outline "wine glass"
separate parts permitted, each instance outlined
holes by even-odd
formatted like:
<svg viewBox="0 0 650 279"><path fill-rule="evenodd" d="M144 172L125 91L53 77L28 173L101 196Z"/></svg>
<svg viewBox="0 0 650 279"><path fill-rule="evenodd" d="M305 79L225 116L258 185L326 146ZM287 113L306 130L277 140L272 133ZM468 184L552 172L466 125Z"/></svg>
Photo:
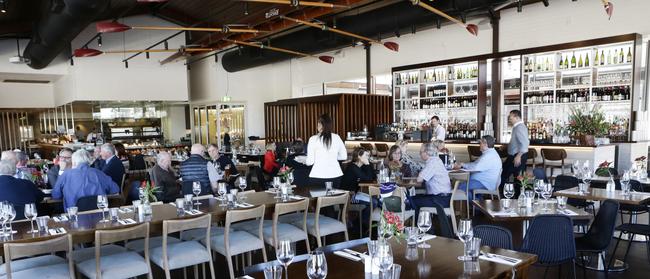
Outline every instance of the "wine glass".
<svg viewBox="0 0 650 279"><path fill-rule="evenodd" d="M420 211L418 218L417 225L421 235L420 234L419 240L422 240L424 234L428 231L429 231L432 225L431 214L431 212L427 211ZM430 248L430 245L422 241L423 242L417 246L420 248Z"/></svg>
<svg viewBox="0 0 650 279"><path fill-rule="evenodd" d="M591 180L593 175L591 169L587 167L588 168L585 168L583 173L582 176L584 182L588 185L590 185Z"/></svg>
<svg viewBox="0 0 650 279"><path fill-rule="evenodd" d="M512 183L505 183L507 184L504 184L503 192L504 190L504 195L507 199L511 199L513 198L515 193L514 186Z"/></svg>
<svg viewBox="0 0 650 279"><path fill-rule="evenodd" d="M295 243L293 243L287 239L282 239L284 240L279 240L278 244L276 248L276 257L278 261L284 266L285 272L285 279L289 278L288 277L288 266L292 262L295 255Z"/></svg>
<svg viewBox="0 0 650 279"><path fill-rule="evenodd" d="M463 242L464 248L464 255L462 256L458 256L458 260L463 261L470 261L471 259L472 258L467 255L467 242L469 242L473 237L472 219L461 219L459 222L457 231L457 235L459 239Z"/></svg>
<svg viewBox="0 0 650 279"><path fill-rule="evenodd" d="M290 185L293 185L294 179L293 172L290 172L287 177L288 181Z"/></svg>
<svg viewBox="0 0 650 279"><path fill-rule="evenodd" d="M0 222L2 231L1 233L2 237L10 236L6 232L6 230L5 225L8 219L7 216L5 208L5 202L0 202Z"/></svg>
<svg viewBox="0 0 650 279"><path fill-rule="evenodd" d="M14 231L12 227L12 223L15 218L16 218L16 214L15 207L10 203L6 203L5 206L6 216L7 220L9 223L9 229L8 234L11 235L17 233L17 231Z"/></svg>
<svg viewBox="0 0 650 279"><path fill-rule="evenodd" d="M238 185L242 193L240 199L243 201L245 199L245 195L243 193L247 187L246 177L242 176L241 175L238 179Z"/></svg>
<svg viewBox="0 0 650 279"><path fill-rule="evenodd" d="M621 190L622 190L624 195L626 195L626 196L630 194L630 175L629 171L625 171L621 177L620 181L621 185Z"/></svg>
<svg viewBox="0 0 650 279"><path fill-rule="evenodd" d="M542 180L536 180L534 184L534 191L536 195L537 198L539 199L541 195L542 190L544 183L544 181ZM537 203L536 201L535 203Z"/></svg>
<svg viewBox="0 0 650 279"><path fill-rule="evenodd" d="M574 175L578 173L579 171L580 173L580 160L575 160L572 165L572 170L574 174Z"/></svg>
<svg viewBox="0 0 650 279"><path fill-rule="evenodd" d="M38 214L37 213L37 209L35 204L33 203L28 203L30 204L25 204L24 214L26 218L30 220L31 230L27 233L38 233L38 230L35 230L34 227L33 223Z"/></svg>
<svg viewBox="0 0 650 279"><path fill-rule="evenodd" d="M107 197L104 195L98 195L97 198L97 205L98 209L100 209L102 213L102 219L99 223L108 222L105 217L105 213L104 210L108 205Z"/></svg>
<svg viewBox="0 0 650 279"><path fill-rule="evenodd" d="M217 192L221 199L221 203L222 205L224 204L225 196L224 196L227 192L227 188L225 184L226 183L220 182L218 184Z"/></svg>
<svg viewBox="0 0 650 279"><path fill-rule="evenodd" d="M272 185L274 189L276 194L276 198L278 198L280 193L279 190L280 184L281 186L280 177L277 177L277 176L273 178L273 181Z"/></svg>
<svg viewBox="0 0 650 279"><path fill-rule="evenodd" d="M545 202L544 201L543 211L547 211L548 210L547 206L547 202L548 200L552 195L553 191L553 187L551 183L544 183L542 189L542 198L544 198Z"/></svg>
<svg viewBox="0 0 650 279"><path fill-rule="evenodd" d="M311 251L309 258L307 262L307 274L310 279L325 279L327 275L328 269L325 254L321 251L317 250L312 252Z"/></svg>
<svg viewBox="0 0 650 279"><path fill-rule="evenodd" d="M389 244L385 242L378 244L377 249L374 255L373 263L379 268L382 274L386 274L387 270L392 266L393 262L393 256L391 248Z"/></svg>
<svg viewBox="0 0 650 279"><path fill-rule="evenodd" d="M193 204L198 206L202 203L198 202L198 196L201 192L201 186L200 182L196 181L194 181L192 185L192 192L194 195L196 200L197 201Z"/></svg>

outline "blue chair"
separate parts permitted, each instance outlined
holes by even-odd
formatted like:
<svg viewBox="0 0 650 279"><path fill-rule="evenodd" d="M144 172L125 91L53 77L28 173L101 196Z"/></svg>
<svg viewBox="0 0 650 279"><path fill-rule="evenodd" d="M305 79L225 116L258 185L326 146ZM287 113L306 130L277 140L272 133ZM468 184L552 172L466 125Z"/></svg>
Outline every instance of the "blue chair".
<svg viewBox="0 0 650 279"><path fill-rule="evenodd" d="M507 229L502 227L489 225L479 225L474 227L473 232L474 236L481 239L481 244L493 247L506 249L513 250L512 237L511 232Z"/></svg>
<svg viewBox="0 0 650 279"><path fill-rule="evenodd" d="M605 200L601 205L599 210L589 230L585 235L575 239L576 246L576 250L582 254L589 253L600 254L604 263L605 261L604 255L600 252L606 251L610 245L614 232L616 220L616 216L619 209L619 203L613 200ZM586 279L586 264L582 256L583 262L583 274ZM608 272L606 268L606 273Z"/></svg>
<svg viewBox="0 0 650 279"><path fill-rule="evenodd" d="M625 204L621 204L619 210L620 208L620 215L622 223L624 219L623 214L630 215L629 219L629 223L633 223L634 219L633 216L643 214L648 212L648 208L647 205L637 205ZM636 180L630 180L630 189L634 191L640 192L644 192L644 189L640 182Z"/></svg>
<svg viewBox="0 0 650 279"><path fill-rule="evenodd" d="M548 177L547 177L545 172L543 168L534 168L533 171L533 177L534 175L535 179L539 179L543 180L547 182L548 181Z"/></svg>
<svg viewBox="0 0 650 279"><path fill-rule="evenodd" d="M573 176L561 175L555 176L554 185L554 192L564 190L571 188L578 187L580 180ZM595 218L595 207L593 202L579 199L567 198L567 204L580 208L587 210L591 206L591 211ZM585 219L579 219L573 224L580 227L585 231L589 224L589 220Z"/></svg>
<svg viewBox="0 0 650 279"><path fill-rule="evenodd" d="M91 195L93 196L88 196L82 197L77 200L76 205L78 209L79 212L84 211L94 210L98 209L97 204L97 195Z"/></svg>
<svg viewBox="0 0 650 279"><path fill-rule="evenodd" d="M568 262L571 263L573 277L575 278L575 267L576 249L573 231L573 222L569 217L562 215L540 215L533 218L525 236L521 250L523 252L534 254L538 256L538 265L546 267L544 275L545 278L549 266L559 266L559 273L561 273L561 265Z"/></svg>
<svg viewBox="0 0 650 279"><path fill-rule="evenodd" d="M450 220L450 218L446 213L443 206L436 202L434 202L434 206L436 210L436 214L438 223L440 228L440 233L436 234L439 236L443 236L442 237L455 239L456 238L453 227L452 226Z"/></svg>

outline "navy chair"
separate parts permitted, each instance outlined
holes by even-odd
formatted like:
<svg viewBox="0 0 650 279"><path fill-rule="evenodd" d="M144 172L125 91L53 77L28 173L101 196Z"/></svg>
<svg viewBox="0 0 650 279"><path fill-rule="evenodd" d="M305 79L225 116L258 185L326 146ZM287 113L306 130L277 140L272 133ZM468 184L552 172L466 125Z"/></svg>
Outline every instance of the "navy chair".
<svg viewBox="0 0 650 279"><path fill-rule="evenodd" d="M91 195L93 196L88 196L82 197L77 200L76 205L78 209L79 212L84 211L94 210L98 209L97 204L97 195Z"/></svg>
<svg viewBox="0 0 650 279"><path fill-rule="evenodd" d="M540 215L533 218L525 236L521 250L523 252L534 254L538 256L538 265L546 267L544 274L545 278L549 266L560 266L558 271L561 275L561 265L565 263L571 263L573 278L575 278L575 267L576 249L573 231L573 223L571 219L564 215Z"/></svg>
<svg viewBox="0 0 650 279"><path fill-rule="evenodd" d="M648 208L647 205L638 205L624 204L620 204L620 215L622 223L624 219L623 214L630 215L629 223L633 223L634 219L633 216L642 214L648 212ZM630 189L633 191L644 192L644 189L640 182L636 180L630 180Z"/></svg>
<svg viewBox="0 0 650 279"><path fill-rule="evenodd" d="M450 217L446 214L443 206L436 202L434 202L434 206L436 210L436 214L438 223L440 228L440 233L436 235L448 238L456 238L455 235L453 228L450 221Z"/></svg>
<svg viewBox="0 0 650 279"><path fill-rule="evenodd" d="M544 169L542 168L534 168L533 170L533 174L535 178L536 179L540 179L546 181L544 182L548 182L548 178L547 177Z"/></svg>
<svg viewBox="0 0 650 279"><path fill-rule="evenodd" d="M481 244L487 246L506 249L513 250L512 236L511 232L507 229L502 227L489 225L478 225L473 228L473 235L481 239Z"/></svg>
<svg viewBox="0 0 650 279"><path fill-rule="evenodd" d="M614 232L616 220L616 216L619 209L619 203L613 200L605 200L601 205L599 210L588 232L584 235L575 239L576 251L580 253L583 260L583 274L586 279L586 264L582 255L586 253L600 254L599 255L604 263L606 261L604 256L601 252L606 251L610 245ZM605 272L607 273L607 268Z"/></svg>

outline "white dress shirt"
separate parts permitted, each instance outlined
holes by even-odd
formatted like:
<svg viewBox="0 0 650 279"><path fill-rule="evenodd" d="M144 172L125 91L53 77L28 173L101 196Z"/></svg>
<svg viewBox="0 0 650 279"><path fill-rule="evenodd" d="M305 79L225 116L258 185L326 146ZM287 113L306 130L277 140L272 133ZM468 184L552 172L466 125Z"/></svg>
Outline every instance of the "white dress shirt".
<svg viewBox="0 0 650 279"><path fill-rule="evenodd" d="M209 179L211 183L212 184L216 183L223 178L224 174L224 173L220 171L219 167L220 167L218 163L215 161L208 161L207 166L208 173Z"/></svg>
<svg viewBox="0 0 650 279"><path fill-rule="evenodd" d="M446 136L446 132L445 128L441 125L439 124L435 129L434 127L432 141L439 140L440 140L444 141Z"/></svg>
<svg viewBox="0 0 650 279"><path fill-rule="evenodd" d="M313 165L312 169L309 176L315 178L332 178L339 177L343 175L341 168L338 161L347 159L347 151L343 142L337 134L331 133L331 144L329 148L324 144L319 134L310 137L307 147L308 147L306 165Z"/></svg>

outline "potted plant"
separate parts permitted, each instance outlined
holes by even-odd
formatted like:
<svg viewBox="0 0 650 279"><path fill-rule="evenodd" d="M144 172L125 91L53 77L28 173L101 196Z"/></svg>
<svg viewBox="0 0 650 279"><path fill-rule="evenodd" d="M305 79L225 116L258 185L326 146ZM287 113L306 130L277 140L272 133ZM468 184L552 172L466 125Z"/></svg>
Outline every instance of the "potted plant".
<svg viewBox="0 0 650 279"><path fill-rule="evenodd" d="M585 106L572 107L570 111L568 128L581 145L591 146L595 145L595 137L603 137L607 135L609 130L609 123L605 121L605 116L599 105L594 105L590 110Z"/></svg>
<svg viewBox="0 0 650 279"><path fill-rule="evenodd" d="M612 173L617 171L612 167L612 163L614 162L603 161L605 162L600 163L595 172L596 175L599 176L604 177L608 177L612 176Z"/></svg>

